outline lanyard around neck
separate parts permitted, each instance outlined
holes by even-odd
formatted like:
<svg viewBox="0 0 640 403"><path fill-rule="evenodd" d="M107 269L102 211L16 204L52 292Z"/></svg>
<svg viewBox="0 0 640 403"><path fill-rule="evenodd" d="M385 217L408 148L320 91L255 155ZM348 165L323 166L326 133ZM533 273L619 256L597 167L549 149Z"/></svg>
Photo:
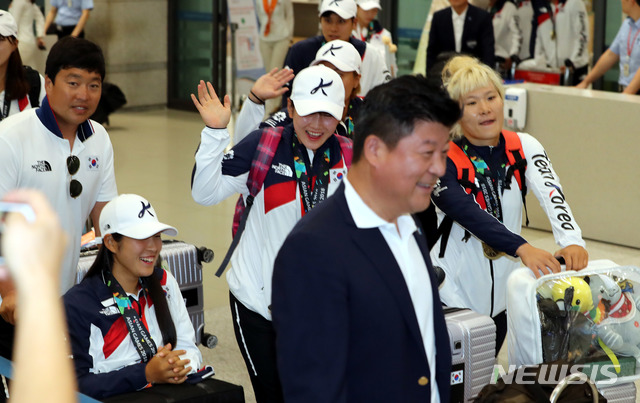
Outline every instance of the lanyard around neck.
<svg viewBox="0 0 640 403"><path fill-rule="evenodd" d="M128 295L119 283L115 278L110 270L103 271L103 280L105 284L109 289L112 294L117 307L123 318L131 339L143 363L148 362L157 352L157 347L148 330L137 311L134 308ZM146 296L146 290L143 289L143 292Z"/></svg>
<svg viewBox="0 0 640 403"><path fill-rule="evenodd" d="M305 155L306 149L302 144L298 143L298 139L295 135L292 142L293 146L294 166L302 200L304 211L306 213L322 201L326 199L327 195L329 179L330 155L330 147L326 148L318 162L319 166L316 176L311 177L306 162L307 157Z"/></svg>
<svg viewBox="0 0 640 403"><path fill-rule="evenodd" d="M263 6L264 10L267 15L267 23L265 29L264 35L267 36L269 35L271 26L272 19L272 15L277 5L277 0L263 0Z"/></svg>

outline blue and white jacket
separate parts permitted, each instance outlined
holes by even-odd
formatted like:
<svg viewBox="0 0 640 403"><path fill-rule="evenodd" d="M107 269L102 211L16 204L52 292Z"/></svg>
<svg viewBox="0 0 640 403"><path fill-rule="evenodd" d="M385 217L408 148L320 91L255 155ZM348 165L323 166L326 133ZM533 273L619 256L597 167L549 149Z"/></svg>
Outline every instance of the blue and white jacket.
<svg viewBox="0 0 640 403"><path fill-rule="evenodd" d="M503 223L480 207L473 194L467 194L458 181L456 165L448 157L446 172L431 196L436 208L439 226L446 215L450 216L454 221L443 258L439 257L442 238L438 240L431 250L431 258L434 266L440 266L446 273L446 278L439 292L442 301L448 306L468 308L485 315L496 316L506 309L506 291L507 279L511 272L521 266L521 262L515 255L516 250L526 242L520 235L522 222L522 194L514 175L511 179L510 189L505 189L500 198L503 215ZM522 146L522 150L528 165L525 174L526 185L535 195L549 219L556 242L562 248L571 245L585 246L579 227L564 196L560 182L542 145L533 137L525 133L518 133ZM503 136L496 147L473 147L492 170L507 160ZM491 261L483 255L482 241L499 251L503 251L507 255ZM472 236L465 241L467 230Z"/></svg>
<svg viewBox="0 0 640 403"><path fill-rule="evenodd" d="M141 362L139 354L131 339L122 315L118 309L112 293L104 283L102 277L98 275L84 280L69 290L64 296L64 302L73 357L80 392L98 399L113 395L131 392L145 388L148 384L145 374L146 363ZM175 326L177 338L176 345L172 349L188 351L181 359L190 359L191 374L202 367L202 356L195 343L195 333L177 282L171 273L157 267L154 274L161 277L161 284L166 296L171 316ZM140 305L142 313L141 317L158 349L165 344L156 319L154 302L139 290L137 295L130 294Z"/></svg>
<svg viewBox="0 0 640 403"><path fill-rule="evenodd" d="M227 279L230 291L246 307L270 320L271 282L275 257L286 237L304 212L294 166L292 142L294 130L292 125L287 125L284 130L262 188L256 196L243 233L239 243L231 258L232 269L227 272ZM221 202L230 196L240 193L246 198L249 193L247 186L248 175L262 134L261 129L252 132L225 154L224 150L231 141L227 129L213 129L205 127L202 132L200 145L195 156L196 161L192 181L192 195L195 201L203 205L213 205ZM310 161L321 157L330 146L330 177L327 192L331 196L348 170L338 140L334 134L315 153L308 151ZM312 167L310 177L318 174ZM321 166L314 161L313 167Z"/></svg>

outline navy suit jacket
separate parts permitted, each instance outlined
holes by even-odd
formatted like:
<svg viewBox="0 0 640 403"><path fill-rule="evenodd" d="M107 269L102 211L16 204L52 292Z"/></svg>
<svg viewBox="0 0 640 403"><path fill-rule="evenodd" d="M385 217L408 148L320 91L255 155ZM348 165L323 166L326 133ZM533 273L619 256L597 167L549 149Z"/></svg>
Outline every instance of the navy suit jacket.
<svg viewBox="0 0 640 403"><path fill-rule="evenodd" d="M416 235L430 275L433 298L433 313L437 359L435 363L428 362L411 298L399 266L379 229L357 229L348 207L342 184L334 194L300 220L285 241L276 258L273 279L272 312L276 335L277 359L286 402L430 402L431 384L435 372L441 401L448 402L450 394L451 358L449 338L424 235Z"/></svg>
<svg viewBox="0 0 640 403"><path fill-rule="evenodd" d="M470 55L475 57L492 68L495 67L494 55L495 51L493 27L491 14L479 8L469 4L464 24L461 45L461 53ZM427 51L427 71L428 73L435 64L439 54L447 52L455 52L455 42L452 19L453 8L449 7L434 13L429 34L429 39Z"/></svg>

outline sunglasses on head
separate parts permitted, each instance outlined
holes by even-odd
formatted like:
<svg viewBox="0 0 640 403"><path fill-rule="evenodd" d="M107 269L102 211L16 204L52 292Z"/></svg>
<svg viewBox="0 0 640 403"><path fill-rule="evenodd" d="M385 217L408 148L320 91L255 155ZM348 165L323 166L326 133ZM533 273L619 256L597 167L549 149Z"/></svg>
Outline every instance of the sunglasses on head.
<svg viewBox="0 0 640 403"><path fill-rule="evenodd" d="M68 171L71 176L75 175L78 171L80 166L80 159L76 156L72 155L68 157L66 162ZM82 192L83 187L81 183L77 180L71 178L69 190L71 198L77 198Z"/></svg>

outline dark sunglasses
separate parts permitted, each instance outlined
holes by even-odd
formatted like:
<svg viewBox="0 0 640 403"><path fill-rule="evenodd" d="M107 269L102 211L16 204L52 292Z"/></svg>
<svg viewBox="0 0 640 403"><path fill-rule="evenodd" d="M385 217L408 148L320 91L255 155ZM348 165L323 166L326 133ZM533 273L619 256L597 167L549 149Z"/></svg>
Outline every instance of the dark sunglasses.
<svg viewBox="0 0 640 403"><path fill-rule="evenodd" d="M67 158L66 164L67 162L67 167L69 174L73 176L78 172L80 165L80 159L76 156L72 155ZM81 183L77 180L71 178L70 185L70 196L73 198L77 198L82 192L83 188Z"/></svg>

